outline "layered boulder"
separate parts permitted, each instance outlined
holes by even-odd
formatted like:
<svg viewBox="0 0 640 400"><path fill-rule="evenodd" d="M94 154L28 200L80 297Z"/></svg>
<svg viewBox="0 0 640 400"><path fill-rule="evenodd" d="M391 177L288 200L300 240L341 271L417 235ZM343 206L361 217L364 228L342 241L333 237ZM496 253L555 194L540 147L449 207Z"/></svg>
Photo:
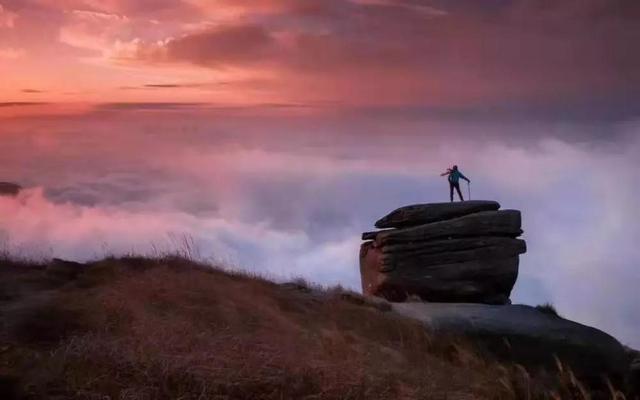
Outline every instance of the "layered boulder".
<svg viewBox="0 0 640 400"><path fill-rule="evenodd" d="M467 302L493 304L510 304L509 296L518 276L519 255L526 252L526 243L518 238L522 233L520 212L515 210L499 210L501 205L492 201L468 201L459 203L441 203L414 205L401 208L382 218L376 223L376 227L389 229L364 233L360 254L360 264L363 292L368 295L383 297L391 301L403 301L413 295L430 302Z"/></svg>

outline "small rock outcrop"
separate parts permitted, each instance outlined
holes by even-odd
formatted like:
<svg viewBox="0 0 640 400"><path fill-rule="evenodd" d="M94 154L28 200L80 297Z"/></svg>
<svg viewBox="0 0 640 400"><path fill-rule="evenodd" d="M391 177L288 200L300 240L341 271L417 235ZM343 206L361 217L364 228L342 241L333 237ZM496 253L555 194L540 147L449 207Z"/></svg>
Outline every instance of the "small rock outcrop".
<svg viewBox="0 0 640 400"><path fill-rule="evenodd" d="M480 304L407 303L392 304L393 310L405 316L419 320L431 331L478 338L494 352L504 358L527 365L554 366L556 357L569 366L583 379L593 382L598 382L603 374L621 381L628 373L627 355L623 346L613 337L597 329L574 322L539 310L534 307L523 305L495 306Z"/></svg>
<svg viewBox="0 0 640 400"><path fill-rule="evenodd" d="M46 268L46 276L67 280L71 280L75 279L86 269L86 265L81 263L54 258L49 264Z"/></svg>
<svg viewBox="0 0 640 400"><path fill-rule="evenodd" d="M493 201L467 201L458 203L438 203L407 206L396 210L376 222L376 227L390 229L364 233L360 254L360 269L364 294L383 297L391 301L403 301L413 295L430 302L458 302L496 304L510 304L509 296L518 276L519 255L526 252L526 243L518 238L522 233L520 212L516 210L500 210L500 205Z"/></svg>
<svg viewBox="0 0 640 400"><path fill-rule="evenodd" d="M19 185L14 183L6 182L0 182L0 196L17 196L22 189L23 188Z"/></svg>
<svg viewBox="0 0 640 400"><path fill-rule="evenodd" d="M630 360L630 364L628 380L629 386L633 393L640 394L640 351L628 348L626 348L628 359Z"/></svg>

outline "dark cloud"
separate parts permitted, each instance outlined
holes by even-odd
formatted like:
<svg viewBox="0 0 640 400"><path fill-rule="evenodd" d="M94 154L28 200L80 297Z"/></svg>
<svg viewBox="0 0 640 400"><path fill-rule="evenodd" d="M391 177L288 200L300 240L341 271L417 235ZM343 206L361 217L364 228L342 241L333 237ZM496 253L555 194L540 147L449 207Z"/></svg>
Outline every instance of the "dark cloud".
<svg viewBox="0 0 640 400"><path fill-rule="evenodd" d="M237 112L243 114L256 116L256 112L272 110L288 110L301 109L320 108L324 106L323 104L289 103L260 103L245 105L236 105L209 103L155 102L124 102L122 103L102 103L95 105L89 113L109 111L113 112L134 111L173 111L192 112L197 114L199 118L206 117L221 112Z"/></svg>
<svg viewBox="0 0 640 400"><path fill-rule="evenodd" d="M175 88L194 87L194 85L184 84L145 84L144 86L145 88L160 89Z"/></svg>
<svg viewBox="0 0 640 400"><path fill-rule="evenodd" d="M146 84L139 86L123 86L118 89L123 90L143 90L166 89L170 89L193 88L202 88L214 85L213 84L197 83L166 83L161 84Z"/></svg>
<svg viewBox="0 0 640 400"><path fill-rule="evenodd" d="M97 9L101 9L104 11L121 13L131 15L153 15L159 13L170 11L183 10L187 7L187 2L172 0L137 0L133 1L129 0L112 0L110 1L94 2Z"/></svg>
<svg viewBox="0 0 640 400"><path fill-rule="evenodd" d="M45 105L49 103L41 102L0 102L0 107L23 107L36 106Z"/></svg>
<svg viewBox="0 0 640 400"><path fill-rule="evenodd" d="M171 41L167 46L169 59L214 67L260 65L286 71L286 85L299 89L298 96L314 91L328 91L327 96L359 96L356 102L382 100L427 107L459 108L462 113L500 116L504 114L553 119L624 119L639 115L637 104L640 91L640 54L636 50L636 43L640 42L640 3L633 0L544 1L524 0L493 0L482 4L472 1L452 1L352 2L335 0L327 2L270 2L276 13L238 25L190 35ZM434 12L417 13L414 7L427 7Z"/></svg>
<svg viewBox="0 0 640 400"><path fill-rule="evenodd" d="M34 89L24 89L20 92L30 94L35 94L46 93L46 91Z"/></svg>
<svg viewBox="0 0 640 400"><path fill-rule="evenodd" d="M156 111L169 110L192 110L205 108L209 105L205 103L196 103L164 102L146 102L127 103L121 102L123 103L103 103L96 106L94 110L101 111L151 111L158 110Z"/></svg>
<svg viewBox="0 0 640 400"><path fill-rule="evenodd" d="M258 61L270 51L275 42L269 31L259 25L240 25L234 26L219 27L211 31L195 34L171 41L167 46L168 56L171 59L188 61L200 64L218 66L236 62L253 62Z"/></svg>
<svg viewBox="0 0 640 400"><path fill-rule="evenodd" d="M354 109L353 113L374 118L385 118L434 119L447 121L474 122L501 120L507 122L519 122L533 123L537 121L546 122L555 122L572 121L601 127L614 122L624 120L632 120L640 115L640 102L633 95L620 96L576 99L572 101L560 100L533 101L519 100L464 106L436 106L364 107Z"/></svg>

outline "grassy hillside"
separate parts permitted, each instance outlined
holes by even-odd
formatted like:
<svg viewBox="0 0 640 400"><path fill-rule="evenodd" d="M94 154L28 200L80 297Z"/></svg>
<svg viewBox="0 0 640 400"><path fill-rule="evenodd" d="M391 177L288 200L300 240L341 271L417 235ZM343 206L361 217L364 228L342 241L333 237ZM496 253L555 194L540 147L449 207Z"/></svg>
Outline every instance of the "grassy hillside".
<svg viewBox="0 0 640 400"><path fill-rule="evenodd" d="M568 372L527 371L523 366L501 364L475 351L472 345L453 338L431 337L419 324L392 314L386 305L337 288L321 290L299 282L280 285L258 278L229 273L179 258L156 259L133 258L107 259L84 266L58 262L40 265L0 260L0 399L436 399L497 399L590 398Z"/></svg>

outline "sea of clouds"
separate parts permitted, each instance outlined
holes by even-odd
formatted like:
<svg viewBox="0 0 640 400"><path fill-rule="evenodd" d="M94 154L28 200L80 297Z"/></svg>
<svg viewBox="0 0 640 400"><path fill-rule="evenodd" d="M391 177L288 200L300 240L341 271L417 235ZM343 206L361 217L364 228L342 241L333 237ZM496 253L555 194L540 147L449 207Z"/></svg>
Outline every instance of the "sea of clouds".
<svg viewBox="0 0 640 400"><path fill-rule="evenodd" d="M126 253L152 254L184 248L185 239L199 258L263 274L278 280L300 277L326 285L339 284L359 290L358 251L361 231L371 230L373 221L395 208L411 203L447 201L448 183L438 175L455 162L472 181L472 197L497 200L506 208L521 209L529 252L521 257L520 276L512 297L516 303L554 303L562 315L607 330L624 342L639 347L640 310L635 306L640 275L638 267L640 230L638 204L640 196L640 128L636 123L606 124L588 128L575 124L532 123L527 125L439 121L372 115L294 116L288 118L196 111L110 110L79 115L7 120L0 127L0 180L19 182L26 188L17 198L0 197L0 240L5 250L21 256L85 260Z"/></svg>

